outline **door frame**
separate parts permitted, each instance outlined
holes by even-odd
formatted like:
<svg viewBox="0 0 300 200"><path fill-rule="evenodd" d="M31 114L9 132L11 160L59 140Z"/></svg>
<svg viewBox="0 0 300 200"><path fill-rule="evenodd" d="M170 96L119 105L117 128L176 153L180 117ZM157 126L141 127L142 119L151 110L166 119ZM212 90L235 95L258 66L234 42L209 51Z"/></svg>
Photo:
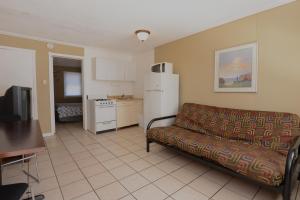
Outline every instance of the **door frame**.
<svg viewBox="0 0 300 200"><path fill-rule="evenodd" d="M82 83L81 82L82 92L82 100L83 120L83 128L85 127L85 123L86 119L85 120L86 113L85 115L86 111L84 104L84 80L84 57L82 56L78 56L66 54L61 54L57 53L49 52L49 83L50 93L49 98L50 96L50 104L51 124L51 131L49 135L54 135L56 130L55 123L55 114L54 110L55 108L54 91L53 66L53 58L56 57L73 59L77 60L81 60L81 73L82 79L81 77Z"/></svg>
<svg viewBox="0 0 300 200"><path fill-rule="evenodd" d="M37 81L36 64L36 50L32 49L21 48L6 46L0 45L1 50L2 49L5 49L19 51L24 51L30 53L32 56L33 72L32 70L33 75L33 79L32 94L31 98L32 114L31 114L33 119L36 120L38 120L38 109L37 92Z"/></svg>

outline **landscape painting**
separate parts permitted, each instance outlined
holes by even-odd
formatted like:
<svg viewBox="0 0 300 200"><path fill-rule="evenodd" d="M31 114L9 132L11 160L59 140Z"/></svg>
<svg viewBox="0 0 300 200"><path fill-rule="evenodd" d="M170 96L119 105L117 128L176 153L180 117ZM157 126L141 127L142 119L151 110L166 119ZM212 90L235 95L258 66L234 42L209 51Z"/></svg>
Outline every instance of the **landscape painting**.
<svg viewBox="0 0 300 200"><path fill-rule="evenodd" d="M249 44L237 47L216 51L215 56L215 92L256 92L257 68L257 47L256 43L251 43L253 44Z"/></svg>

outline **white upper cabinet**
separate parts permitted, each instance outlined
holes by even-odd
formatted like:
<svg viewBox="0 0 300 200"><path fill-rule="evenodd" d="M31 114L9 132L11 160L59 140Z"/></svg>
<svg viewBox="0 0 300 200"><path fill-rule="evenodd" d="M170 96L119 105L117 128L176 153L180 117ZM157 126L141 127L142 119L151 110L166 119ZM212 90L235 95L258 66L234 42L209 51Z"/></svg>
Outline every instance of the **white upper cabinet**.
<svg viewBox="0 0 300 200"><path fill-rule="evenodd" d="M125 78L125 68L122 66L124 66L123 61L113 61L114 63L113 69L112 69L113 71L111 72L112 76L110 80L123 81Z"/></svg>
<svg viewBox="0 0 300 200"><path fill-rule="evenodd" d="M98 80L104 80L123 81L135 81L136 71L135 65L131 62L127 61L116 60L103 58L97 57L98 58L93 58L93 64L95 71L95 79Z"/></svg>
<svg viewBox="0 0 300 200"><path fill-rule="evenodd" d="M115 70L115 65L111 60L99 58L93 58L93 61L92 59L95 75L95 79L98 80L111 80L113 78L113 74Z"/></svg>
<svg viewBox="0 0 300 200"><path fill-rule="evenodd" d="M136 81L136 65L134 63L130 62L129 61L125 67L125 80L128 81Z"/></svg>

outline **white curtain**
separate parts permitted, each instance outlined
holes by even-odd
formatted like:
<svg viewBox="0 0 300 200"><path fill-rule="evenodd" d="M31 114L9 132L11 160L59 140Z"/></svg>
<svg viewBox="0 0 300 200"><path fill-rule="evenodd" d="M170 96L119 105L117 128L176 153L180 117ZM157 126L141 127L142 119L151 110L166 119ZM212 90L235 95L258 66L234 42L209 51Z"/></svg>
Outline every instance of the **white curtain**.
<svg viewBox="0 0 300 200"><path fill-rule="evenodd" d="M64 96L81 96L81 73L77 72L64 72Z"/></svg>

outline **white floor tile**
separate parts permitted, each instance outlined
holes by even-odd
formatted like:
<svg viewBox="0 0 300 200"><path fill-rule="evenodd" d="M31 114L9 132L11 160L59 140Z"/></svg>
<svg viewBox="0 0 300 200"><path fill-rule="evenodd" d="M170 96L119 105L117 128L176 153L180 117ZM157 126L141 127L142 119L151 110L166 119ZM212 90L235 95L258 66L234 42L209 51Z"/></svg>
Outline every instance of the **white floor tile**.
<svg viewBox="0 0 300 200"><path fill-rule="evenodd" d="M121 180L120 181L120 182L128 191L133 192L141 188L150 183L149 181L140 175L139 174L136 174L129 176Z"/></svg>
<svg viewBox="0 0 300 200"><path fill-rule="evenodd" d="M101 200L117 200L127 195L128 193L128 192L120 183L116 182L101 188L97 190L96 191Z"/></svg>
<svg viewBox="0 0 300 200"><path fill-rule="evenodd" d="M176 200L208 200L208 197L201 193L196 191L191 188L187 186L183 188L171 196Z"/></svg>
<svg viewBox="0 0 300 200"><path fill-rule="evenodd" d="M183 183L179 181L175 178L169 175L168 175L154 182L154 184L158 187L163 191L169 195L176 192L178 190L184 186L184 184Z"/></svg>
<svg viewBox="0 0 300 200"><path fill-rule="evenodd" d="M145 135L142 129L137 127L122 129L117 132L111 132L94 135L82 129L82 125L77 123L67 124L57 124L57 132L55 136L45 138L48 149L39 154L38 161L41 180L39 184L30 179L35 193L43 192L48 200L112 200L116 199L127 200L208 200L244 200L248 199L259 200L282 200L281 194L258 188L255 184L242 181L216 170L212 170L206 166L182 156L155 143L151 144L151 152L147 153L145 149ZM4 170L3 175L4 184L20 182L26 182L26 176L22 173L20 165L13 165ZM294 187L291 199L300 200L300 192L296 195L298 187ZM35 174L34 163L30 161L30 172Z"/></svg>
<svg viewBox="0 0 300 200"><path fill-rule="evenodd" d="M162 200L166 198L167 198L167 194L166 194L153 185L151 184L140 189L133 193L131 194L138 200Z"/></svg>

